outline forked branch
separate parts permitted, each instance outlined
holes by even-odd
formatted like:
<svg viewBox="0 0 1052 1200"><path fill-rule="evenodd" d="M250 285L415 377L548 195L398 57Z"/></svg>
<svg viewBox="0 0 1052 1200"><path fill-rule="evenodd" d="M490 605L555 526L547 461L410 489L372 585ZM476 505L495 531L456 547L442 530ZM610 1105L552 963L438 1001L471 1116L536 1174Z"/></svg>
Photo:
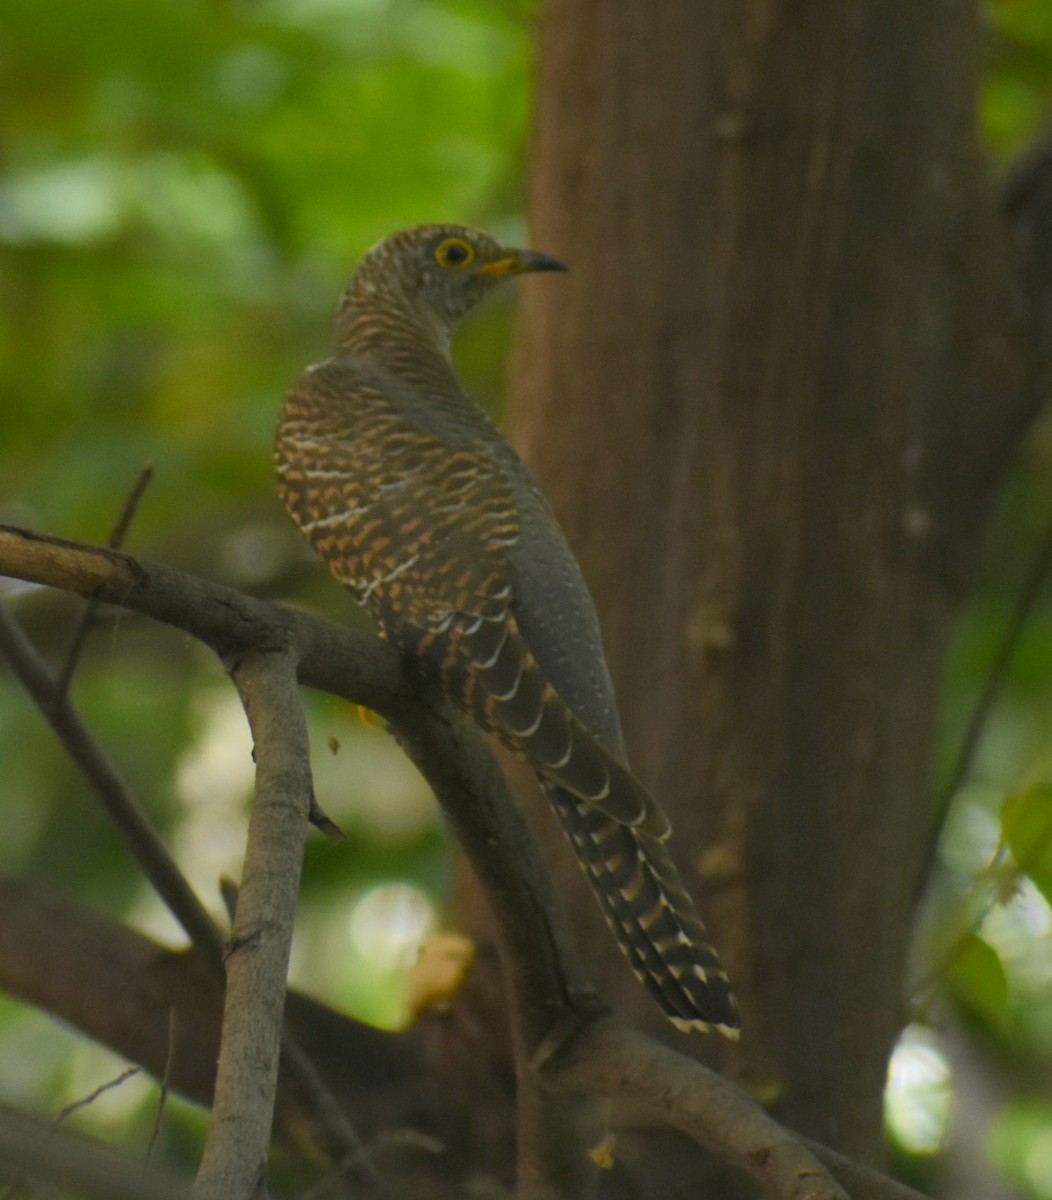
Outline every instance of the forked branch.
<svg viewBox="0 0 1052 1200"><path fill-rule="evenodd" d="M295 660L300 681L374 709L387 719L434 789L486 890L499 929L520 1064L520 1083L535 1115L544 1111L544 1098L560 1097L527 1133L534 1137L523 1158L539 1195L574 1196L590 1172L577 1161L599 1123L600 1097L624 1098L626 1086L660 1110L670 1076L678 1080L675 1105L664 1104L662 1116L699 1139L726 1163L752 1177L771 1200L844 1200L844 1191L815 1155L732 1084L602 1016L600 1003L583 982L559 919L546 872L482 735L469 723L457 720L440 696L428 694L392 647L372 638L119 553L0 526L0 573L98 598L155 617L196 637L253 678L247 689L272 688L280 675L287 697ZM280 737L267 767L268 787L293 780L292 792L305 805L303 760ZM283 703L273 699L275 707L256 733L258 754ZM887 1196L903 1195L888 1181Z"/></svg>

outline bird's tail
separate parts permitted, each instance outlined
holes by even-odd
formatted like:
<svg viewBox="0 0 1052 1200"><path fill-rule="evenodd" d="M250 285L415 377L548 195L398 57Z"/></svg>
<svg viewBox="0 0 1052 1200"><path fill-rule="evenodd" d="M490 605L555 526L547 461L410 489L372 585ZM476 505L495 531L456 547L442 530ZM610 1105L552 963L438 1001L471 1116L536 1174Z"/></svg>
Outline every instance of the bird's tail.
<svg viewBox="0 0 1052 1200"><path fill-rule="evenodd" d="M479 720L527 758L550 799L598 899L605 916L633 970L676 1026L684 1030L716 1030L733 1039L738 1036L739 1014L727 975L663 842L669 836L668 820L625 765L581 723L548 683L511 617L479 619L461 631L444 659L448 667L468 663L450 689Z"/></svg>
<svg viewBox="0 0 1052 1200"><path fill-rule="evenodd" d="M738 1010L727 975L662 840L622 824L558 786L543 785L598 900L605 917L631 967L674 1025L684 1031L713 1029L736 1040L740 1025Z"/></svg>

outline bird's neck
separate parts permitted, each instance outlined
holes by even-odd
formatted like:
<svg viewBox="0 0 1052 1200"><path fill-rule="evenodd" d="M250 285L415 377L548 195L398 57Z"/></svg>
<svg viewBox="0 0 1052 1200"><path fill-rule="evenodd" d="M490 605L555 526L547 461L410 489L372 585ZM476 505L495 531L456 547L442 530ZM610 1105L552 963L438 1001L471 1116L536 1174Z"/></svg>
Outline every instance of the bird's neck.
<svg viewBox="0 0 1052 1200"><path fill-rule="evenodd" d="M378 354L386 348L413 346L417 352L450 361L450 329L434 313L406 302L399 296L366 286L358 288L351 286L339 307L333 348L348 354Z"/></svg>
<svg viewBox="0 0 1052 1200"><path fill-rule="evenodd" d="M332 348L338 353L364 356L380 361L389 369L401 374L400 366L410 364L429 374L436 373L446 379L452 373L449 329L432 313L408 305L399 299L376 293L360 295L352 288L345 297L338 314Z"/></svg>

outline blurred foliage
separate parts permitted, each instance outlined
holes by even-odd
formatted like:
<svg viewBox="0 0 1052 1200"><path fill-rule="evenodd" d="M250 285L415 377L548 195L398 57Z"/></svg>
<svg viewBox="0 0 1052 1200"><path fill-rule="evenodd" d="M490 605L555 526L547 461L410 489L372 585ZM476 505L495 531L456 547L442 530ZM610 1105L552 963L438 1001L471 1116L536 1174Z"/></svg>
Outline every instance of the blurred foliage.
<svg viewBox="0 0 1052 1200"><path fill-rule="evenodd" d="M1049 65L1052 60L1052 7L1043 0L987 0L985 12L990 33L988 67L982 98L982 116L988 140L995 153L1001 155L1010 154L1038 134L1049 118Z"/></svg>
<svg viewBox="0 0 1052 1200"><path fill-rule="evenodd" d="M339 294L362 249L396 228L426 221L461 219L519 237L532 4L509 0L482 6L461 0L164 0L148 6L124 0L44 0L0 9L0 520L104 541L141 466L150 461L157 471L132 527L128 549L261 594L275 594L348 619L354 606L312 561L278 505L269 458L280 395L306 364L323 357ZM343 846L311 838L293 964L294 980L334 1005L390 1025L403 1019L405 969L423 935L440 925L448 887L448 845L428 790L386 737L346 705L310 696L319 799L348 836ZM217 663L179 635L126 615L102 620L74 680L74 698L171 845L205 902L220 916L218 878L239 875L252 766L242 712ZM28 875L175 943L184 940L140 877L39 717L0 675L0 792L4 814L0 871ZM0 1003L0 1096L54 1110L120 1072L124 1064L22 1006ZM500 397L510 297L479 315L459 347L460 367L481 400ZM157 1089L138 1078L124 1082L75 1117L143 1146ZM18 613L53 664L61 663L79 607L69 599L18 588ZM169 1113L166 1152L195 1151L179 1132L201 1125L178 1105Z"/></svg>
<svg viewBox="0 0 1052 1200"><path fill-rule="evenodd" d="M345 278L363 249L394 228L427 220L464 220L521 238L532 0L199 0L42 0L0 6L0 520L103 541L141 465L152 461L157 473L132 527L129 549L258 593L274 595L350 620L351 605L314 564L280 511L271 478L270 441L277 402L291 378L325 352L326 332ZM952 808L917 940L912 1016L889 1091L889 1128L917 1177L935 1187L938 1147L979 1154L1030 1198L1052 1198L1050 1073L1052 1058L1052 587L1043 589L968 777ZM310 698L319 799L349 837L346 846L311 838L293 975L329 1002L387 1024L400 1019L402 968L423 931L441 923L447 886L445 838L426 790L386 737L343 704ZM218 914L218 876L238 874L251 764L242 715L217 663L181 636L126 615L101 621L74 681L74 697L167 837L203 898ZM173 941L179 938L36 714L6 678L0 676L0 871L28 874ZM935 791L944 786L1022 581L1052 516L1052 425L1036 428L1006 493L985 556L981 583L958 631L946 677ZM1046 124L1052 92L1052 6L1045 0L990 0L982 119L995 159L1003 164ZM0 996L0 1098L56 1108L121 1072L122 1063ZM458 345L458 364L471 390L487 404L500 400L510 296L470 321ZM54 664L60 663L79 607L68 598L10 587L26 626ZM157 1091L141 1079L127 1081L91 1106L91 1120L142 1145ZM997 1083L979 1129L954 1115L953 1080L980 1072ZM176 1107L161 1151L191 1157L200 1118Z"/></svg>

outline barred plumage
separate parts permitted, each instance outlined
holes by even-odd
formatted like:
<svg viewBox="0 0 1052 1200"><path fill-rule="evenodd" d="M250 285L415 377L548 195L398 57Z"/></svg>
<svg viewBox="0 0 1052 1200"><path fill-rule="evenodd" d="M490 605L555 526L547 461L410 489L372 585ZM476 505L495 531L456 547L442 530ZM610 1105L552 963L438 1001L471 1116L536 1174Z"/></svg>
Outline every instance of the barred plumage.
<svg viewBox="0 0 1052 1200"><path fill-rule="evenodd" d="M451 367L448 338L455 323L503 278L527 271L563 269L547 255L507 249L485 234L458 226L426 226L393 235L365 256L342 299L332 357L305 372L285 397L275 443L281 493L293 518L335 575L373 613L387 637L440 679L454 701L531 762L631 967L677 1026L738 1034L738 1014L726 975L663 842L670 832L664 814L627 768L614 696L592 602L578 566L531 472L462 389Z"/></svg>

